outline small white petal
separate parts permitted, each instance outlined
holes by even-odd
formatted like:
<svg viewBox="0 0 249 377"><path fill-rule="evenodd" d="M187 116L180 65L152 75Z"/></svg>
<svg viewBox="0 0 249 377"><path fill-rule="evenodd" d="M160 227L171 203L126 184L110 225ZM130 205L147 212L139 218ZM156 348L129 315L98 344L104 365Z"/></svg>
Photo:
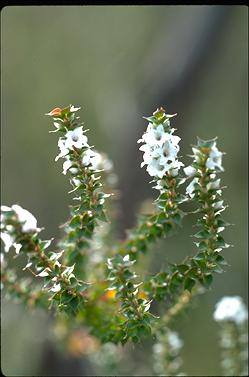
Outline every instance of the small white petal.
<svg viewBox="0 0 249 377"><path fill-rule="evenodd" d="M197 188L195 187L198 182L198 178L194 178L191 182L186 188L186 194L187 194L191 197L189 198L193 198L195 194L194 195L194 190Z"/></svg>
<svg viewBox="0 0 249 377"><path fill-rule="evenodd" d="M212 181L207 184L207 190L213 189L217 189L216 190L220 187L220 183L221 179L217 179L216 181Z"/></svg>
<svg viewBox="0 0 249 377"><path fill-rule="evenodd" d="M80 107L74 107L73 105L71 107L70 105L70 110L71 114L72 112L76 112L82 108Z"/></svg>
<svg viewBox="0 0 249 377"><path fill-rule="evenodd" d="M212 170L216 170L217 167L219 171L224 171L224 169L222 166L222 152L219 151L216 146L216 144L215 142L210 151L209 156L206 162L206 166L207 168Z"/></svg>
<svg viewBox="0 0 249 377"><path fill-rule="evenodd" d="M1 232L1 238L4 244L4 248L5 252L8 252L10 248L14 243L14 238L7 233L5 233Z"/></svg>
<svg viewBox="0 0 249 377"><path fill-rule="evenodd" d="M72 165L72 164L71 160L67 159L63 164L63 173L65 176L68 170Z"/></svg>
<svg viewBox="0 0 249 377"><path fill-rule="evenodd" d="M20 244L14 243L13 245L15 249L17 255L18 253L19 255L20 249L21 251L22 245Z"/></svg>
<svg viewBox="0 0 249 377"><path fill-rule="evenodd" d="M17 205L13 205L12 208L13 210L16 214L18 219L22 225L22 231L24 232L37 231L37 221L35 217L28 211L22 208L21 206Z"/></svg>
<svg viewBox="0 0 249 377"><path fill-rule="evenodd" d="M195 175L196 173L196 169L191 166L188 166L183 169L185 174L190 177Z"/></svg>
<svg viewBox="0 0 249 377"><path fill-rule="evenodd" d="M1 212L7 212L11 211L11 207L5 206L6 205L1 205Z"/></svg>
<svg viewBox="0 0 249 377"><path fill-rule="evenodd" d="M224 207L223 206L224 201L222 200L217 202L214 204L214 209L218 210Z"/></svg>
<svg viewBox="0 0 249 377"><path fill-rule="evenodd" d="M61 289L61 284L59 283L57 284L56 284L50 289L52 292L56 292L55 293L60 291Z"/></svg>
<svg viewBox="0 0 249 377"><path fill-rule="evenodd" d="M36 275L36 276L43 277L49 276L49 273L47 273L52 271L48 268L44 269L43 271Z"/></svg>

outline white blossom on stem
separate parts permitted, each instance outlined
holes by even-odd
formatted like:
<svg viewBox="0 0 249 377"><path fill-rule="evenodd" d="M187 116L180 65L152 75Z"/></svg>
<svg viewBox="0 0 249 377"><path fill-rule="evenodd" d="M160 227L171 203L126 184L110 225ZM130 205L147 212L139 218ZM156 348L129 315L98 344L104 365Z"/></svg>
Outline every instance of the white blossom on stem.
<svg viewBox="0 0 249 377"><path fill-rule="evenodd" d="M211 148L209 154L209 156L206 162L206 166L208 169L215 170L217 169L221 171L224 171L224 169L222 166L222 155L223 153L218 150L216 146L216 143L214 143L214 144Z"/></svg>
<svg viewBox="0 0 249 377"><path fill-rule="evenodd" d="M172 176L177 176L179 168L184 165L179 162L177 156L180 148L178 144L181 139L177 136L173 135L174 129L169 129L169 122L165 122L167 123L167 128L165 128L164 124L155 125L150 122L146 131L138 142L144 144L138 149L144 152L143 157L143 162L141 163L141 167L147 164L147 169L146 169L150 176L158 178L162 178L168 171Z"/></svg>
<svg viewBox="0 0 249 377"><path fill-rule="evenodd" d="M185 176L191 177L195 175L196 173L196 169L190 165L191 166L188 166L183 169L185 174L187 175Z"/></svg>
<svg viewBox="0 0 249 377"><path fill-rule="evenodd" d="M233 321L237 323L238 324L245 322L248 318L248 311L241 297L237 296L225 296L216 304L216 308L214 313L214 317L215 321L219 322L222 321Z"/></svg>
<svg viewBox="0 0 249 377"><path fill-rule="evenodd" d="M73 130L68 131L65 136L65 138L60 138L58 142L58 146L60 150L60 154L55 158L56 162L59 158L67 156L69 152L69 151L74 149L75 148L81 149L81 148L85 147L89 147L88 143L88 138L84 134L83 127L81 126L79 127L78 127Z"/></svg>
<svg viewBox="0 0 249 377"><path fill-rule="evenodd" d="M81 148L85 146L88 147L88 143L87 145L88 140L87 136L84 135L83 128L81 125L80 127L78 127L73 130L67 132L66 137L65 143L65 147L69 149L73 149L73 147L81 149L79 148Z"/></svg>
<svg viewBox="0 0 249 377"><path fill-rule="evenodd" d="M194 178L186 188L186 194L189 195L190 198L193 198L195 194L194 193L194 192L196 188L196 184L198 184L198 178Z"/></svg>
<svg viewBox="0 0 249 377"><path fill-rule="evenodd" d="M11 207L5 206L1 206L1 238L4 244L4 249L6 253L13 246L18 254L21 248L21 244L15 242L16 239L15 234L15 230L14 226L5 224L7 213L13 211L15 216L17 220L20 224L22 232L25 233L34 232L38 232L42 229L37 228L37 221L35 217L28 211L16 204Z"/></svg>
<svg viewBox="0 0 249 377"><path fill-rule="evenodd" d="M22 228L22 230L24 233L29 232L35 232L41 230L37 228L37 221L35 217L28 211L22 208L21 206L17 205L12 205L12 208L13 210L16 214L18 219L21 224Z"/></svg>

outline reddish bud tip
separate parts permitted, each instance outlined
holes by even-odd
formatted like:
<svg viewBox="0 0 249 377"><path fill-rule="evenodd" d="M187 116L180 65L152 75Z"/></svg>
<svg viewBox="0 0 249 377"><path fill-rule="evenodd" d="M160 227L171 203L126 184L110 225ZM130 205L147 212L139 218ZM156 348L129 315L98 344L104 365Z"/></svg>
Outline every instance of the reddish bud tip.
<svg viewBox="0 0 249 377"><path fill-rule="evenodd" d="M55 108L48 113L46 114L49 115L53 117L57 117L61 115L62 109L58 107Z"/></svg>

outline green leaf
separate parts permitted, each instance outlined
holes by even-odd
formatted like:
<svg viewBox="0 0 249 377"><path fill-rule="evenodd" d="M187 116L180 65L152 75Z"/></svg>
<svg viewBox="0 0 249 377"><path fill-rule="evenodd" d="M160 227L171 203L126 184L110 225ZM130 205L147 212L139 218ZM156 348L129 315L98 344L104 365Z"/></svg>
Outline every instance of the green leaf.
<svg viewBox="0 0 249 377"><path fill-rule="evenodd" d="M127 269L125 269L123 273L125 279L128 280L132 278L133 278L134 274Z"/></svg>
<svg viewBox="0 0 249 377"><path fill-rule="evenodd" d="M188 277L190 277L195 278L196 276L197 271L197 267L193 266L188 272Z"/></svg>
<svg viewBox="0 0 249 377"><path fill-rule="evenodd" d="M184 283L184 289L189 291L190 293L195 284L196 283L194 279L189 277L187 277Z"/></svg>
<svg viewBox="0 0 249 377"><path fill-rule="evenodd" d="M145 337L150 335L151 334L151 330L150 326L140 325L142 326L138 326L137 330L139 337Z"/></svg>
<svg viewBox="0 0 249 377"><path fill-rule="evenodd" d="M76 228L81 224L81 219L80 215L77 215L73 217L69 224L71 226L69 227Z"/></svg>
<svg viewBox="0 0 249 377"><path fill-rule="evenodd" d="M213 276L210 274L206 274L205 276L204 274L203 281L203 285L207 288L209 288L211 285L213 280Z"/></svg>
<svg viewBox="0 0 249 377"><path fill-rule="evenodd" d="M102 212L99 212L97 216L99 220L103 221L104 222L108 222L108 219L107 218L104 210L100 211Z"/></svg>
<svg viewBox="0 0 249 377"><path fill-rule="evenodd" d="M212 267L212 271L218 273L223 273L224 272L223 268L219 265L217 264L216 266Z"/></svg>
<svg viewBox="0 0 249 377"><path fill-rule="evenodd" d="M184 264L179 264L181 265L177 265L177 267L180 273L184 274L189 268L189 266Z"/></svg>
<svg viewBox="0 0 249 377"><path fill-rule="evenodd" d="M181 281L181 277L179 276L179 272L177 271L172 275L171 280L171 285L174 284L172 285L177 285L177 286L179 285Z"/></svg>
<svg viewBox="0 0 249 377"><path fill-rule="evenodd" d="M222 236L218 236L217 239L217 241L216 242L218 247L226 247L226 244Z"/></svg>
<svg viewBox="0 0 249 377"><path fill-rule="evenodd" d="M204 238L202 239L210 238L210 233L206 230L202 230L204 231L201 231L195 234L194 237L199 238Z"/></svg>
<svg viewBox="0 0 249 377"><path fill-rule="evenodd" d="M199 261L207 259L206 258L206 257L205 253L201 252L199 253L195 256L194 255L193 259Z"/></svg>
<svg viewBox="0 0 249 377"><path fill-rule="evenodd" d="M74 277L72 276L70 279L70 284L72 288L76 287L78 284L78 280Z"/></svg>
<svg viewBox="0 0 249 377"><path fill-rule="evenodd" d="M223 256L219 255L217 255L216 260L217 263L223 265L228 265L228 264L224 258Z"/></svg>
<svg viewBox="0 0 249 377"><path fill-rule="evenodd" d="M181 216L179 213L177 213L173 215L172 218L174 222L178 225L181 225L182 221L182 217Z"/></svg>

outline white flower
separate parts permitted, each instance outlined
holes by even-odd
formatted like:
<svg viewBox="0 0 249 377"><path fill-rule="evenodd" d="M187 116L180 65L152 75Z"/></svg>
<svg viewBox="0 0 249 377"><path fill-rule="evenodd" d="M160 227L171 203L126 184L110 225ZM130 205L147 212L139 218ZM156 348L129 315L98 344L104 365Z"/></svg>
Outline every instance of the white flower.
<svg viewBox="0 0 249 377"><path fill-rule="evenodd" d="M81 126L82 127L78 127L73 130L67 132L65 142L65 146L66 148L73 149L73 147L81 149L83 146L88 146L87 142L88 140L87 136L84 135L83 131L83 127Z"/></svg>
<svg viewBox="0 0 249 377"><path fill-rule="evenodd" d="M18 254L22 246L23 245L15 243L15 238L9 234L7 233L1 232L1 238L4 244L4 248L5 252L8 252L11 246L12 248L12 245L15 249L17 254Z"/></svg>
<svg viewBox="0 0 249 377"><path fill-rule="evenodd" d="M144 144L138 149L144 152L143 157L143 162L141 163L141 167L147 164L147 171L150 176L161 178L165 175L166 172L170 172L171 176L176 176L180 167L184 165L177 160L177 155L179 151L179 147L178 144L181 139L177 136L172 135L174 128L169 132L165 132L164 125L161 124L155 127L150 123L148 126L146 131L138 142L143 142Z"/></svg>
<svg viewBox="0 0 249 377"><path fill-rule="evenodd" d="M55 160L56 162L59 158L64 157L69 153L69 149L65 147L65 140L61 138L59 138L58 142L58 146L60 150L60 154L56 156Z"/></svg>
<svg viewBox="0 0 249 377"><path fill-rule="evenodd" d="M139 149L139 150L144 151L143 158L143 162L141 163L141 167L150 163L153 157L152 154L153 149L149 146L149 145L146 144L142 145Z"/></svg>
<svg viewBox="0 0 249 377"><path fill-rule="evenodd" d="M113 168L113 164L112 161L107 158L107 157L104 153L100 153L95 150L93 150L89 148L84 152L82 160L83 165L89 167L89 169L96 170L103 170L110 173Z"/></svg>
<svg viewBox="0 0 249 377"><path fill-rule="evenodd" d="M220 181L222 180L218 179L216 181L212 181L207 184L207 190L214 189L216 190L217 189L220 187Z"/></svg>
<svg viewBox="0 0 249 377"><path fill-rule="evenodd" d="M13 236L12 236L7 233L1 232L1 238L4 244L4 248L5 252L8 252L10 248L14 243L15 240Z"/></svg>
<svg viewBox="0 0 249 377"><path fill-rule="evenodd" d="M3 223L4 219L5 216L3 212L7 212L11 211L11 208L7 206L3 205L1 205L1 211L0 220L1 224L0 225L0 229L3 229L4 227Z"/></svg>
<svg viewBox="0 0 249 377"><path fill-rule="evenodd" d="M194 190L196 189L195 185L198 183L198 178L194 178L191 182L186 188L186 194L187 194L191 197L189 198L193 198L195 194L194 195Z"/></svg>
<svg viewBox="0 0 249 377"><path fill-rule="evenodd" d="M70 172L73 174L76 174L78 171L77 167L72 167L74 163L66 156L66 160L63 164L63 173L65 176L67 172L70 168Z"/></svg>
<svg viewBox="0 0 249 377"><path fill-rule="evenodd" d="M102 161L102 157L100 153L97 152L90 149L89 149L85 151L85 152L82 159L82 162L84 166L89 166L90 169L96 170L100 170Z"/></svg>
<svg viewBox="0 0 249 377"><path fill-rule="evenodd" d="M76 178L72 178L71 180L74 186L78 187L79 185L80 187L81 181L80 180Z"/></svg>
<svg viewBox="0 0 249 377"><path fill-rule="evenodd" d="M50 291L57 293L58 292L61 290L61 285L59 282L58 284L54 284L50 289Z"/></svg>
<svg viewBox="0 0 249 377"><path fill-rule="evenodd" d="M61 123L55 122L53 123L56 129L60 129L61 125L59 124Z"/></svg>
<svg viewBox="0 0 249 377"><path fill-rule="evenodd" d="M199 149L198 149L194 147L193 146L192 150L194 154L194 161L197 161L195 162L200 163L201 159L200 157L200 153Z"/></svg>
<svg viewBox="0 0 249 377"><path fill-rule="evenodd" d="M155 159L152 159L150 164L148 164L147 169L146 169L150 176L155 176L161 178L163 177L166 171L166 166L161 165L159 160L154 158Z"/></svg>
<svg viewBox="0 0 249 377"><path fill-rule="evenodd" d="M173 161L175 162L172 162L171 166L172 166L170 170L170 175L174 177L177 176L180 168L181 167L185 165L181 162L177 160Z"/></svg>
<svg viewBox="0 0 249 377"><path fill-rule="evenodd" d="M216 305L216 309L214 313L214 319L219 322L220 321L224 321L228 320L236 322L238 324L242 323L246 321L248 317L248 311L241 297L237 296L224 296Z"/></svg>
<svg viewBox="0 0 249 377"><path fill-rule="evenodd" d="M60 153L55 159L56 162L59 158L64 157L69 153L69 151L73 149L74 147L79 149L83 147L83 146L88 147L89 147L87 143L88 142L88 138L84 134L83 127L81 126L67 132L65 136L65 138L60 138L58 141L58 146L60 150Z"/></svg>
<svg viewBox="0 0 249 377"><path fill-rule="evenodd" d="M80 107L75 107L72 105L71 104L70 109L71 114L72 112L76 112L80 109L82 108Z"/></svg>
<svg viewBox="0 0 249 377"><path fill-rule="evenodd" d="M162 145L162 144L167 138L167 133L165 133L163 125L160 125L155 128L153 128L149 123L149 125L146 131L138 142L143 142L147 144L149 146Z"/></svg>
<svg viewBox="0 0 249 377"><path fill-rule="evenodd" d="M191 166L188 166L183 169L185 174L186 174L186 176L190 177L195 175L196 174L196 170L195 168Z"/></svg>
<svg viewBox="0 0 249 377"><path fill-rule="evenodd" d="M22 230L24 233L27 232L37 231L39 230L37 227L37 221L35 217L28 211L22 208L21 206L17 205L13 205L12 208L15 213L16 213L17 217L20 222L22 226Z"/></svg>
<svg viewBox="0 0 249 377"><path fill-rule="evenodd" d="M170 331L168 334L168 340L170 345L173 350L179 350L183 345L183 341L181 340L176 332Z"/></svg>
<svg viewBox="0 0 249 377"><path fill-rule="evenodd" d="M163 164L168 164L168 161L174 161L177 156L177 154L179 150L179 146L172 143L171 140L167 140L161 147L160 153L161 151L160 163Z"/></svg>
<svg viewBox="0 0 249 377"><path fill-rule="evenodd" d="M63 164L63 173L65 176L68 170L72 165L72 163L70 159L66 159L66 160Z"/></svg>
<svg viewBox="0 0 249 377"><path fill-rule="evenodd" d="M127 255L123 257L123 261L126 262L130 260L129 254L127 254Z"/></svg>
<svg viewBox="0 0 249 377"><path fill-rule="evenodd" d="M1 212L7 212L11 211L11 207L5 206L6 205L1 205Z"/></svg>
<svg viewBox="0 0 249 377"><path fill-rule="evenodd" d="M215 210L218 210L224 207L223 206L224 201L222 200L220 201L219 201L215 203L214 204L213 206Z"/></svg>
<svg viewBox="0 0 249 377"><path fill-rule="evenodd" d="M153 349L155 353L160 354L162 354L164 350L164 348L162 344L161 343L157 343L153 345Z"/></svg>
<svg viewBox="0 0 249 377"><path fill-rule="evenodd" d="M210 151L209 156L206 162L206 167L209 169L214 170L217 168L222 171L224 171L224 169L222 166L222 152L219 151L216 146L216 144L215 142Z"/></svg>

